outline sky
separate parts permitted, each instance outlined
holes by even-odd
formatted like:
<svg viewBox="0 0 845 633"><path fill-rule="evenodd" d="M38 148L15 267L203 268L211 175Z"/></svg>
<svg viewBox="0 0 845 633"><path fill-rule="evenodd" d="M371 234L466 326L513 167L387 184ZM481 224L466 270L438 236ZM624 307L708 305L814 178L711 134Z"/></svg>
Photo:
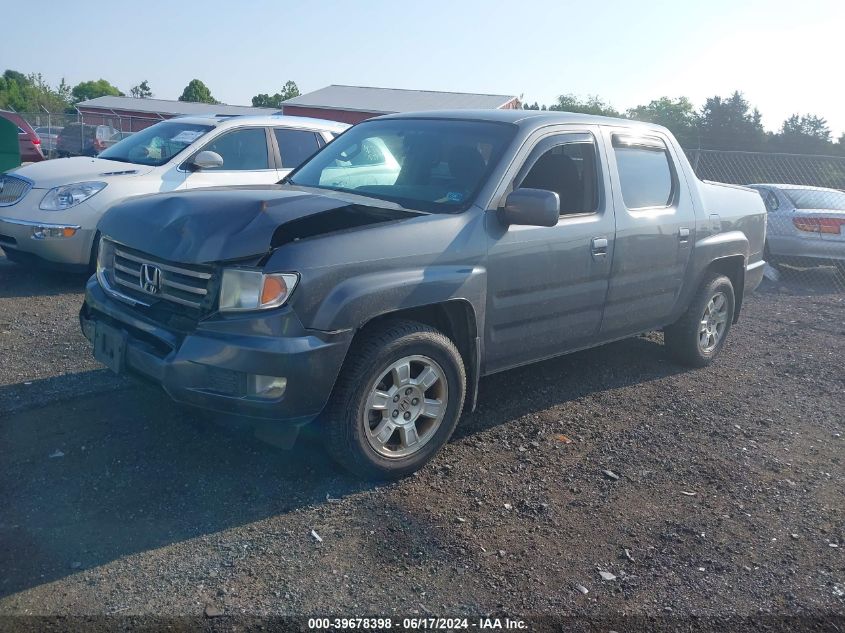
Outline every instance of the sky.
<svg viewBox="0 0 845 633"><path fill-rule="evenodd" d="M207 0L201 3L153 0L131 3L81 1L50 4L48 19L4 20L0 30L0 68L41 73L50 84L105 78L125 92L146 78L156 98L175 99L190 80L197 77L207 84L215 98L228 104L249 105L254 94L278 92L287 79L294 80L303 93L333 84L521 95L526 102L552 103L559 94L598 95L621 111L663 96L688 96L698 108L706 97L741 90L751 104L761 109L764 127L775 131L791 113L811 113L826 117L835 138L845 132L845 83L842 79L845 29L845 0L685 0L519 1L437 0L409 3L393 0L299 1ZM21 7L17 0L0 0L0 9Z"/></svg>

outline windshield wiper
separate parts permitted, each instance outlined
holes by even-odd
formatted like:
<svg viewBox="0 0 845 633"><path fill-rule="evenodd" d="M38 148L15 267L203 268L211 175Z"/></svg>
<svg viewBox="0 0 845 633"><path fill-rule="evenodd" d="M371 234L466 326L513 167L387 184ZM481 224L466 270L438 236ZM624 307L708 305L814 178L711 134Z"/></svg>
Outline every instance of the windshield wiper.
<svg viewBox="0 0 845 633"><path fill-rule="evenodd" d="M125 158L113 157L97 156L100 158L116 162L125 163L131 163L133 162Z"/></svg>

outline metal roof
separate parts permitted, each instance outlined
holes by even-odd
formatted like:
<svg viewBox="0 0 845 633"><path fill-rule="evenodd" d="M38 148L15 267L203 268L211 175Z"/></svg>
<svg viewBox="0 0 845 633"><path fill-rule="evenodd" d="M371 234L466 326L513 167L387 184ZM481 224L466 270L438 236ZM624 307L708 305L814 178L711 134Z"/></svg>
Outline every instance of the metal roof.
<svg viewBox="0 0 845 633"><path fill-rule="evenodd" d="M127 110L141 112L174 115L268 115L280 113L278 108L262 108L221 104L210 104L157 99L143 99L130 97L110 96L102 96L75 104L80 108L97 108L109 110Z"/></svg>
<svg viewBox="0 0 845 633"><path fill-rule="evenodd" d="M377 113L402 113L412 111L453 109L498 109L517 98L515 96L415 90L341 85L331 85L324 88L284 101L281 106L294 106Z"/></svg>

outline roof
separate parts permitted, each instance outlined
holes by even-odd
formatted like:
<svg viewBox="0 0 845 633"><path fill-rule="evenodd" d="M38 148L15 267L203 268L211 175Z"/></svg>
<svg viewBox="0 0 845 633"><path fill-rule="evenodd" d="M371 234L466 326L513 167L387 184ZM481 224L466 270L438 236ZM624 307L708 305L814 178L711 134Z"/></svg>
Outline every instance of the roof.
<svg viewBox="0 0 845 633"><path fill-rule="evenodd" d="M428 111L410 112L398 114L391 114L380 118L435 118L473 120L511 123L524 127L539 127L545 125L558 125L568 123L623 126L628 128L657 130L666 131L665 127L655 124L626 119L561 111L545 111L514 109L495 110L457 110L432 112Z"/></svg>
<svg viewBox="0 0 845 633"><path fill-rule="evenodd" d="M237 106L222 104L210 104L157 99L143 99L130 97L110 96L103 96L77 103L78 108L98 108L110 110L126 110L151 113L159 113L171 115L218 115L269 115L279 113L279 108L260 108L245 106Z"/></svg>
<svg viewBox="0 0 845 633"><path fill-rule="evenodd" d="M212 124L216 126L226 125L232 127L247 124L271 126L278 125L294 128L303 128L311 130L324 130L339 133L350 127L348 124L322 119L294 116L274 115L221 116L217 115L188 115L180 116L176 119L169 119L168 121L178 120L185 123L196 124Z"/></svg>
<svg viewBox="0 0 845 633"><path fill-rule="evenodd" d="M341 85L331 85L324 88L286 100L281 106L294 106L377 113L402 113L412 111L450 109L492 109L501 108L518 97L507 95L481 94L384 88Z"/></svg>

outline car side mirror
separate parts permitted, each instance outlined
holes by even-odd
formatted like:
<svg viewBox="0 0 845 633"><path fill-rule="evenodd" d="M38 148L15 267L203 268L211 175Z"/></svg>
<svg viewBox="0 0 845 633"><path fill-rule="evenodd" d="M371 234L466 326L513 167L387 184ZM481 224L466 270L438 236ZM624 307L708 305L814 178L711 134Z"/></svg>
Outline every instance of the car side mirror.
<svg viewBox="0 0 845 633"><path fill-rule="evenodd" d="M513 191L506 198L504 207L499 209L499 218L506 225L520 225L552 227L557 224L560 214L560 202L559 195L553 191L529 188L521 188Z"/></svg>
<svg viewBox="0 0 845 633"><path fill-rule="evenodd" d="M215 152L206 150L200 152L191 160L189 164L192 170L215 169L223 166L224 162L222 156Z"/></svg>

